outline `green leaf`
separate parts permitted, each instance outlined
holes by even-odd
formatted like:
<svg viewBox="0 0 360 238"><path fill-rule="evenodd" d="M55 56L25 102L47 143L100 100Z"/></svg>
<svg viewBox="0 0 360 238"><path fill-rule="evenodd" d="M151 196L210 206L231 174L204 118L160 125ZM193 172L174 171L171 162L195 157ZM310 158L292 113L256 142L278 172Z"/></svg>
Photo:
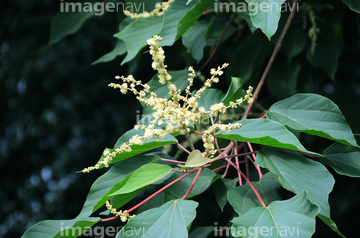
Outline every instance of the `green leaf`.
<svg viewBox="0 0 360 238"><path fill-rule="evenodd" d="M248 183L241 186L234 187L229 189L227 194L228 200L234 209L240 216L244 214L252 208L262 206L258 199L253 190ZM252 183L255 188L259 193L260 196L265 204L268 205L276 199L276 192L281 186L274 178L270 173L266 173L263 177L259 182L254 182Z"/></svg>
<svg viewBox="0 0 360 238"><path fill-rule="evenodd" d="M117 235L116 238L127 237L164 237L179 238L188 237L188 233L187 228L191 223L194 219L196 215L196 210L195 210L199 203L189 200L176 200L174 201L170 201L161 206L161 207L148 210L130 219L129 221Z"/></svg>
<svg viewBox="0 0 360 238"><path fill-rule="evenodd" d="M163 178L167 175L173 170L170 166L162 164L157 164L149 163L151 164L146 164L141 167L131 174L128 181L126 182L122 188L115 192L110 195L113 195L124 194L129 193L149 185Z"/></svg>
<svg viewBox="0 0 360 238"><path fill-rule="evenodd" d="M183 19L186 13L194 7L197 2L197 1L192 2L189 4L186 3L186 0L177 0L172 3L171 4L169 8L165 11L164 16L164 23L161 30L160 34L159 34L163 39L160 43L161 46L171 46L180 36L177 37L178 25L181 19Z"/></svg>
<svg viewBox="0 0 360 238"><path fill-rule="evenodd" d="M177 27L177 31L176 40L182 36L198 19L203 13L205 11L211 6L214 4L214 0L199 0L193 8L187 12L186 13L184 17L180 20Z"/></svg>
<svg viewBox="0 0 360 238"><path fill-rule="evenodd" d="M318 217L333 230L340 236L344 238L346 237L338 230L337 226L333 220L329 217L325 216L321 214L318 214Z"/></svg>
<svg viewBox="0 0 360 238"><path fill-rule="evenodd" d="M218 204L222 212L228 200L228 198L227 193L229 189L235 187L238 181L237 177L236 179L229 179L225 178L223 179L218 179L213 185L213 187L215 191L215 197Z"/></svg>
<svg viewBox="0 0 360 238"><path fill-rule="evenodd" d="M201 94L201 97L197 99L198 104L198 108L201 107L203 107L208 111L213 104L220 103L224 97L224 93L218 89L208 88L205 92ZM194 94L196 93L196 89L193 93Z"/></svg>
<svg viewBox="0 0 360 238"><path fill-rule="evenodd" d="M172 76L171 83L175 84L176 87L182 91L183 90L188 86L189 82L187 79L188 77L188 69L184 69L182 70L172 71L168 71L168 73ZM169 90L167 85L162 85L159 81L158 74L157 74L152 77L152 79L147 83L150 87L150 90L155 93L160 98L169 98ZM143 103L142 102L143 110L143 114L146 115L150 114L153 112L151 106L147 106Z"/></svg>
<svg viewBox="0 0 360 238"><path fill-rule="evenodd" d="M125 53L127 49L126 46L125 42L118 40L114 49L110 52L102 56L91 64L91 65L95 65L95 64L107 62L111 61L116 58L116 57Z"/></svg>
<svg viewBox="0 0 360 238"><path fill-rule="evenodd" d="M294 130L318 136L337 141L338 142L354 146L358 146L350 127L349 126L337 105L327 98L320 95L312 94L297 94L293 96L278 102L271 106L267 114L267 118L272 120L277 121Z"/></svg>
<svg viewBox="0 0 360 238"><path fill-rule="evenodd" d="M334 222L330 218L330 207L328 201L328 197L333 188L335 181L330 172L320 163L309 159L297 153L296 154L292 151L285 151L268 148L258 151L256 158L256 163L262 167L268 169L284 188L297 194L299 194L304 188L308 193L309 200L320 207L321 209L319 216L326 224L341 236L343 235L341 233L337 228Z"/></svg>
<svg viewBox="0 0 360 238"><path fill-rule="evenodd" d="M230 102L235 102L236 100L246 95L245 90L242 89L243 83L241 79L237 77L231 77L231 83L229 88L226 94L222 100L222 101L224 104L224 105L228 106Z"/></svg>
<svg viewBox="0 0 360 238"><path fill-rule="evenodd" d="M138 19L130 24L123 30L113 36L122 40L126 43L127 47L127 54L121 64L122 65L128 62L133 59L142 48L147 44L147 40L160 32L163 22L163 17L153 16L154 17L142 18Z"/></svg>
<svg viewBox="0 0 360 238"><path fill-rule="evenodd" d="M50 37L49 41L49 45L56 43L66 36L74 33L80 29L80 28L86 21L88 19L94 15L94 12L60 12L52 19L51 26Z"/></svg>
<svg viewBox="0 0 360 238"><path fill-rule="evenodd" d="M211 160L208 158L204 157L200 151L198 150L193 150L189 155L186 161L185 165L179 165L179 167L186 168L190 168L202 166L210 162Z"/></svg>
<svg viewBox="0 0 360 238"><path fill-rule="evenodd" d="M315 218L321 209L307 200L307 192L302 190L299 194L290 199L282 201L274 201L267 207L260 207L254 208L241 216L233 219L232 235L236 237L242 236L243 237L254 237L253 234L257 237L294 237L309 238L315 233Z"/></svg>
<svg viewBox="0 0 360 238"><path fill-rule="evenodd" d="M258 30L258 28L254 26L252 21L251 18L250 11L247 9L250 9L248 3L244 0L240 0L238 3L238 8L235 11L236 13L245 19L251 32L254 33L257 28ZM239 7L240 6L245 6L243 7Z"/></svg>
<svg viewBox="0 0 360 238"><path fill-rule="evenodd" d="M165 195L164 202L166 202L170 200L182 198L186 193L190 187L197 173L193 173L169 187L169 188L165 190ZM190 198L197 195L202 193L209 188L213 181L216 175L213 171L207 168L205 168L200 174L193 188L188 197L189 198ZM167 184L178 178L182 176L184 174L178 173L174 173L169 179L164 182Z"/></svg>
<svg viewBox="0 0 360 238"><path fill-rule="evenodd" d="M330 209L328 201L328 197L333 188L335 181L330 172L320 163L307 158L300 154L292 151L286 151L270 148L264 148L257 153L255 162L260 165L260 166L269 170L275 178L284 188L297 194L301 192L304 188L308 192L309 200L318 205L321 209L321 214L330 217Z"/></svg>
<svg viewBox="0 0 360 238"><path fill-rule="evenodd" d="M206 42L206 37L208 30L209 26L211 26L212 22L211 20L210 24L207 19L203 19L205 20L200 20L193 24L182 37L182 42L183 44L187 49L190 53L193 58L198 62L203 58L204 46L205 48Z"/></svg>
<svg viewBox="0 0 360 238"><path fill-rule="evenodd" d="M327 148L324 152L324 157L320 160L325 164L331 166L339 174L348 176L353 177L360 177L360 148L350 146L346 145L336 142Z"/></svg>
<svg viewBox="0 0 360 238"><path fill-rule="evenodd" d="M232 140L240 141L244 141L254 143L276 147L294 150L302 151L307 153L316 154L315 152L311 152L306 150L298 140L293 133L286 129L286 127L279 123L268 119L248 119L244 120L241 120L237 122L243 125L238 129L234 129L229 132L219 130L214 137L217 137Z"/></svg>
<svg viewBox="0 0 360 238"><path fill-rule="evenodd" d="M26 231L21 238L46 238L75 237L79 236L93 225L100 221L101 219L97 217L90 217L86 218L67 220L47 220L37 223Z"/></svg>
<svg viewBox="0 0 360 238"><path fill-rule="evenodd" d="M344 3L348 5L350 9L354 11L355 12L360 14L360 4L358 0L342 0L343 2Z"/></svg>
<svg viewBox="0 0 360 238"><path fill-rule="evenodd" d="M141 155L136 156L119 162L119 163L112 167L105 173L96 180L91 187L91 188L81 211L78 217L87 217L104 205L106 201L112 198L114 196L108 196L117 190L122 187L128 176L136 170L145 164L147 164L159 159L159 156Z"/></svg>
<svg viewBox="0 0 360 238"><path fill-rule="evenodd" d="M329 42L319 41L318 40L315 50L316 51L312 54L309 49L307 56L308 59L313 65L322 69L327 73L332 80L335 80L335 75L337 71L339 58L341 51L341 46L338 44Z"/></svg>
<svg viewBox="0 0 360 238"><path fill-rule="evenodd" d="M245 0L249 4L250 10L250 14L252 22L254 26L261 29L262 31L268 38L270 40L272 36L276 33L281 14L281 6L286 0L270 0L266 1L260 0Z"/></svg>

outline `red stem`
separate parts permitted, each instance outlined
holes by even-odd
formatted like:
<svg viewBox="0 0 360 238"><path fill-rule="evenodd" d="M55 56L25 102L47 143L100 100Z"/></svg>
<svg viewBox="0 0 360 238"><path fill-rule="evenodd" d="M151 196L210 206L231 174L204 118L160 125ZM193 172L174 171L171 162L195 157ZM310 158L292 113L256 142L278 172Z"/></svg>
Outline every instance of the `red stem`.
<svg viewBox="0 0 360 238"><path fill-rule="evenodd" d="M239 170L238 170L239 186L243 185L242 184L242 181L240 171L239 173L240 169L238 156L235 156L236 165ZM237 143L235 143L234 149L234 153L236 154L238 153L237 148Z"/></svg>
<svg viewBox="0 0 360 238"><path fill-rule="evenodd" d="M223 165L221 166L216 168L211 171L215 172L224 168L228 166L227 165Z"/></svg>
<svg viewBox="0 0 360 238"><path fill-rule="evenodd" d="M257 170L259 175L259 176L260 181L263 176L262 172L261 171L260 166L257 164L255 164L256 157L255 154L252 154L253 159L254 161L254 165ZM249 148L251 152L255 152L254 151L250 142L247 142Z"/></svg>
<svg viewBox="0 0 360 238"><path fill-rule="evenodd" d="M230 160L226 158L224 159L227 160L237 171L241 173L241 174L250 186L254 192L262 206L265 207L266 207L266 206L263 201L261 197L258 192L252 184L248 178L244 175L242 171L238 169L234 163Z"/></svg>
<svg viewBox="0 0 360 238"><path fill-rule="evenodd" d="M197 174L196 175L189 189L186 194L182 197L182 200L186 199L188 195L189 195L195 184L203 168L204 167L200 167Z"/></svg>
<svg viewBox="0 0 360 238"><path fill-rule="evenodd" d="M220 178L225 178L225 177L227 174L230 164L228 163L227 163L225 172L224 173L222 177Z"/></svg>
<svg viewBox="0 0 360 238"><path fill-rule="evenodd" d="M190 152L184 147L179 143L177 143L178 146L187 153L190 154Z"/></svg>
<svg viewBox="0 0 360 238"><path fill-rule="evenodd" d="M114 216L109 218L103 219L101 219L101 222L105 222L117 219L118 218L120 217Z"/></svg>

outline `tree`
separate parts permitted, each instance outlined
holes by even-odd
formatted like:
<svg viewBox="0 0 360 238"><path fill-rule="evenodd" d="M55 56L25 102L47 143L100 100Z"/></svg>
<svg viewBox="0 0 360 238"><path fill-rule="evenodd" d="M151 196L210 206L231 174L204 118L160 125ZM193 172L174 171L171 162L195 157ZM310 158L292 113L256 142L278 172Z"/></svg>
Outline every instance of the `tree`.
<svg viewBox="0 0 360 238"><path fill-rule="evenodd" d="M336 81L351 71L341 70L338 66L343 38L341 33L342 21L332 17L338 13L328 9L335 8L342 12L360 11L352 1L334 4L275 1L266 2L254 0L232 2L175 0L156 5L153 11L134 13L135 2L125 2L122 6L130 8L120 20L115 49L97 60L93 64L106 62L126 53L121 64L133 62L137 71L149 73L149 65L158 72L148 83L137 79L136 75L116 76L117 81L108 85L125 93L132 93L143 106L143 118L130 130L120 137L113 148L105 148L100 160L93 166L83 169L84 173L112 166L93 183L80 214L72 220L50 220L39 222L24 233L23 237L60 236L96 235L99 223L119 219L127 224L115 236L158 237L217 236L226 234L238 237L267 236L282 236L311 237L315 232L316 216L340 236L344 236L331 218L328 198L336 180L327 168L332 168L336 173L351 177L360 177L358 156L360 151L357 139L339 107L330 99L314 92L321 91L329 95L342 88ZM114 9L115 3L107 2L100 4L80 4L77 13L61 13L53 19L50 44L54 44L67 35L76 32L88 18L105 13L104 9ZM202 204L234 212L225 219L201 221ZM143 50L148 45L152 63L143 66L139 52ZM224 94L224 84L217 89L212 87L226 78L229 85ZM165 61L164 49L174 50ZM101 234L107 234L115 227L110 227ZM106 206L107 211L94 216ZM99 217L111 214L116 215L109 218ZM201 74L210 71L208 78ZM326 87L318 89L320 83ZM256 85L254 92L251 85Z"/></svg>

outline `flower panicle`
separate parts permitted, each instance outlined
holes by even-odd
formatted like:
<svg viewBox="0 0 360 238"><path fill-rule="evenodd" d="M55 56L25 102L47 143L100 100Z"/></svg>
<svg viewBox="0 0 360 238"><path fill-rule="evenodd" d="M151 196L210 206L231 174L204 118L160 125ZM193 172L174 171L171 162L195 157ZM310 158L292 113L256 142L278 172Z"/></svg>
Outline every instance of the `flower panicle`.
<svg viewBox="0 0 360 238"><path fill-rule="evenodd" d="M131 137L128 143L124 143L118 148L111 150L105 150L101 159L96 165L83 169L84 173L104 167L108 167L111 162L116 155L127 152L131 152L133 146L141 146L147 140L156 137L157 140L171 134L185 134L191 132L188 127L191 122L195 122L206 116L214 117L221 113L225 113L228 108L235 108L241 105L244 101L251 102L253 87L249 87L244 98L237 99L235 102L230 102L228 106L222 102L214 104L207 111L204 106L199 106L198 100L206 89L211 87L213 83L219 82L219 78L223 73L223 69L229 65L226 63L216 69L214 68L210 70L211 77L205 80L204 85L194 95L191 91L196 75L194 68L189 67L188 79L189 83L185 90L185 96L181 94L181 91L177 89L176 85L171 82L171 77L167 72L164 62L165 57L163 49L159 45L161 37L156 35L147 41L150 48L150 54L152 55L154 68L159 72L159 82L168 86L170 99L158 97L155 92L152 92L149 85L139 80L135 80L132 74L126 77L122 76L117 76L114 78L124 81L120 84L110 83L109 86L115 89L120 89L121 93L126 94L129 90L136 96L137 100L152 108L153 112L151 121L146 124L138 124L134 126L134 130L142 130L139 133ZM207 154L215 154L214 145L214 133L219 130L228 130L240 128L240 124L230 124L226 125L220 124L214 124L206 130L202 136L203 144Z"/></svg>

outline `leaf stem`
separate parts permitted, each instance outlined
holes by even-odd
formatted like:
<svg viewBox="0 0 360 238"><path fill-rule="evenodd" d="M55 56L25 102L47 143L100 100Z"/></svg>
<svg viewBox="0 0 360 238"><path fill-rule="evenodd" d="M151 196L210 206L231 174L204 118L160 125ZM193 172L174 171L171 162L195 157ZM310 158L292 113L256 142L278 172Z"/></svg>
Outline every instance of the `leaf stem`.
<svg viewBox="0 0 360 238"><path fill-rule="evenodd" d="M182 200L186 199L192 190L201 172L203 168L204 167L200 167L190 187L186 194L181 198Z"/></svg>
<svg viewBox="0 0 360 238"><path fill-rule="evenodd" d="M255 164L256 157L254 153L252 155L254 161L254 165L257 170L259 175L259 176L260 181L263 176L262 172L261 171L260 166L257 164ZM247 142L247 144L251 152L255 152L254 151L250 142Z"/></svg>
<svg viewBox="0 0 360 238"><path fill-rule="evenodd" d="M245 179L252 189L257 197L259 201L263 207L267 207L266 206L257 190L255 188L248 178L244 175L242 171L238 169L234 163L230 160L226 158L224 159L227 160L237 171L241 173L241 174Z"/></svg>
<svg viewBox="0 0 360 238"><path fill-rule="evenodd" d="M239 170L238 170L239 186L243 185L242 184L242 181L240 171L239 173L240 169L240 168L238 156L235 156L236 165ZM234 154L238 154L237 146L237 142L235 142L234 150Z"/></svg>
<svg viewBox="0 0 360 238"><path fill-rule="evenodd" d="M187 153L189 154L192 152L189 151L178 142L177 145L183 150Z"/></svg>
<svg viewBox="0 0 360 238"><path fill-rule="evenodd" d="M281 48L282 42L288 30L294 16L297 2L299 0L294 0L292 8L293 7L285 25L283 30L277 43L274 49L270 59L257 86L253 95L253 100L247 107L242 117L242 119L246 119L254 103L258 96L261 89L270 70L276 57L279 50Z"/></svg>

